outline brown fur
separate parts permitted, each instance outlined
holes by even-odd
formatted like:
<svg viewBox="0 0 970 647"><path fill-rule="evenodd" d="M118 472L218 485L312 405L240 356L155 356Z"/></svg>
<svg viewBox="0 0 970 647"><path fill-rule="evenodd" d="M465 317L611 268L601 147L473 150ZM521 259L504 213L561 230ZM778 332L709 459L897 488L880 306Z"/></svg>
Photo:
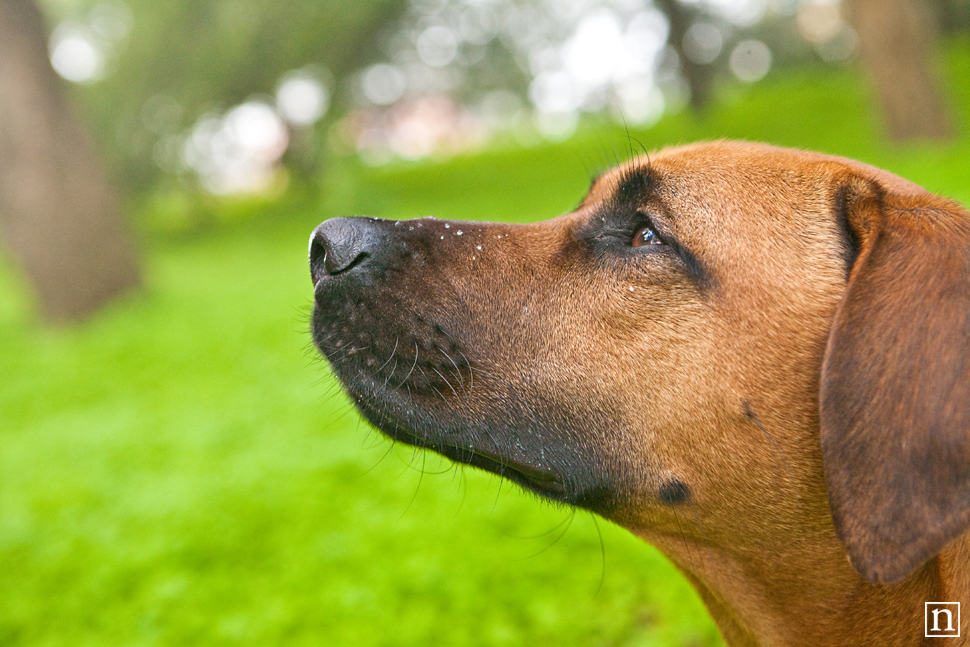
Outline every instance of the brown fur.
<svg viewBox="0 0 970 647"><path fill-rule="evenodd" d="M692 581L730 645L921 645L924 602L961 601L964 609L963 638L944 644L966 644L970 594L970 358L970 213L892 174L843 158L733 141L673 148L630 162L599 177L576 212L531 225L407 220L408 230L389 221L346 221L354 240L338 250L335 221L317 228L310 251L315 283L314 337L364 414L386 434L502 474L545 496L596 511L659 547ZM645 213L666 243L651 249L628 245Z"/></svg>

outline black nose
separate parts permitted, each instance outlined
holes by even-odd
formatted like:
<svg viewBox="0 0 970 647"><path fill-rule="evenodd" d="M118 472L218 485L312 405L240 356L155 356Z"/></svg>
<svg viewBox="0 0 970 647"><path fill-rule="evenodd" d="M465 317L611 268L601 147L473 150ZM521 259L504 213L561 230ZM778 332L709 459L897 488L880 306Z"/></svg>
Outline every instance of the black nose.
<svg viewBox="0 0 970 647"><path fill-rule="evenodd" d="M326 275L333 276L353 270L378 252L382 244L382 232L378 222L370 218L348 217L328 219L318 226L311 235L309 253L309 261L312 280L316 284Z"/></svg>

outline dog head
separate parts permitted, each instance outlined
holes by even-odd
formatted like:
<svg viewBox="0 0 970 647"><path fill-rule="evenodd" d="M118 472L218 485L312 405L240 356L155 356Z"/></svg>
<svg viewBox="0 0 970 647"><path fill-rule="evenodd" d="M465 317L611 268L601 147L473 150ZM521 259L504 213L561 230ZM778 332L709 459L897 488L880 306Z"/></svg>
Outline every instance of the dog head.
<svg viewBox="0 0 970 647"><path fill-rule="evenodd" d="M762 547L795 528L835 529L859 572L872 582L901 580L966 528L970 514L970 218L962 208L891 174L850 160L753 144L725 142L678 148L639 158L599 176L575 211L544 222L520 225L435 220L329 219L311 237L310 262L315 288L312 335L362 414L387 436L502 475L549 499L590 509L656 540L695 533L711 544ZM686 528L678 514L686 505L701 523Z"/></svg>

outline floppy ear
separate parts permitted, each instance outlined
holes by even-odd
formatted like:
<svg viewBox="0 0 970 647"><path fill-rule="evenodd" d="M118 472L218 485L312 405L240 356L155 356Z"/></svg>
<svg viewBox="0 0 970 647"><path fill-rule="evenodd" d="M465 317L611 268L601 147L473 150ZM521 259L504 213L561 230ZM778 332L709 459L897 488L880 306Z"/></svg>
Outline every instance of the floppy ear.
<svg viewBox="0 0 970 647"><path fill-rule="evenodd" d="M955 203L917 189L894 194L892 185L850 173L840 181L840 216L855 256L846 290L834 316L822 368L820 390L821 441L826 483L836 529L854 567L871 583L900 582L970 526L970 213Z"/></svg>

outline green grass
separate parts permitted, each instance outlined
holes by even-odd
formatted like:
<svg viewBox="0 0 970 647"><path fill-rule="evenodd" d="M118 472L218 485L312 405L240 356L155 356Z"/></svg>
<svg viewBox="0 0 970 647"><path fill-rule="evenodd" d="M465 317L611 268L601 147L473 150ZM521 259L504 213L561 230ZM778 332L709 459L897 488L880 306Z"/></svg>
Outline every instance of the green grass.
<svg viewBox="0 0 970 647"><path fill-rule="evenodd" d="M966 132L949 144L896 147L881 143L856 73L807 71L790 74L729 97L727 104L702 121L683 113L641 133L593 124L566 145L498 150L446 162L363 169L346 160L334 169L319 207L268 207L264 215L192 237L159 236L143 231L146 278L144 294L116 304L76 329L35 328L25 288L7 263L0 272L0 645L616 645L718 645L717 633L689 586L655 550L602 520L545 504L495 478L390 444L360 423L324 365L309 352L305 321L311 298L305 262L306 240L315 223L334 214L361 213L389 217L435 216L461 219L534 220L566 211L578 202L592 173L635 150L700 139L743 137L849 155L895 171L938 191L970 202L970 148ZM970 103L970 53L965 46L948 57L953 104L963 118Z"/></svg>

